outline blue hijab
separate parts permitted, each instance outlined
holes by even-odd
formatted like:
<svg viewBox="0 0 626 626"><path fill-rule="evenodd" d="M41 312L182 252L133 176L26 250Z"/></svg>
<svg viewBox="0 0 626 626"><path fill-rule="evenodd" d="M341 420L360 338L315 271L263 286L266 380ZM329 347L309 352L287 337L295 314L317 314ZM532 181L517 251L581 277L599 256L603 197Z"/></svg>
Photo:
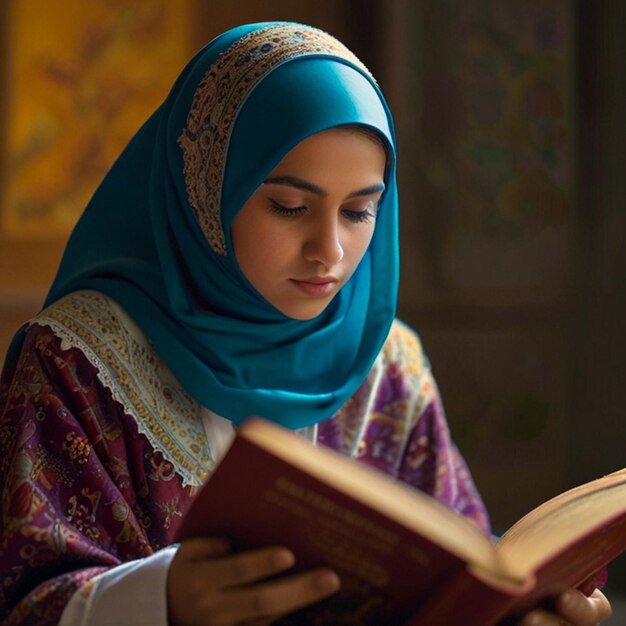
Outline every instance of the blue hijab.
<svg viewBox="0 0 626 626"><path fill-rule="evenodd" d="M382 94L366 68L342 44L324 32L299 24L277 22L242 26L226 32L202 49L183 70L165 101L135 135L98 188L71 235L57 275L46 300L46 306L72 291L88 289L102 292L117 301L136 322L185 389L201 404L238 424L251 415L259 415L290 428L302 428L331 417L360 386L379 353L394 317L398 278L397 195L395 180L395 144L391 116ZM233 254L230 227L239 209L292 147L314 133L346 124L358 124L375 130L389 147L385 187L370 248L352 277L322 314L304 322L286 317L262 297L242 274Z"/></svg>

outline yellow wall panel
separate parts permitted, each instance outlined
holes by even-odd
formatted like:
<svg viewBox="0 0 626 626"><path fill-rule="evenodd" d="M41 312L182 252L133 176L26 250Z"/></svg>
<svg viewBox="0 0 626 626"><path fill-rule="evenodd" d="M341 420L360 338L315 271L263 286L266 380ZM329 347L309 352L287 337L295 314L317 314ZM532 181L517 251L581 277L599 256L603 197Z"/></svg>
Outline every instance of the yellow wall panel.
<svg viewBox="0 0 626 626"><path fill-rule="evenodd" d="M1 218L2 239L7 242L65 238L68 234L102 177L134 132L166 95L174 79L192 52L191 0L101 0L94 2L67 0L51 3L47 0L13 1L6 15L9 55L5 72L4 134L5 145Z"/></svg>

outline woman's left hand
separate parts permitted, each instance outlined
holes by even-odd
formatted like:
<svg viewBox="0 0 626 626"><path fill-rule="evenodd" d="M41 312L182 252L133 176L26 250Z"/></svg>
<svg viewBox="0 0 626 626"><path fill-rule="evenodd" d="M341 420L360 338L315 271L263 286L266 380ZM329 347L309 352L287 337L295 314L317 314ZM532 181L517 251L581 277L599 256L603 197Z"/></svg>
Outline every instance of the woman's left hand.
<svg viewBox="0 0 626 626"><path fill-rule="evenodd" d="M535 610L526 615L519 624L519 626L596 626L611 616L612 612L611 606L605 595L598 588L588 597L578 590L570 589L559 596L556 600L554 613L543 610Z"/></svg>

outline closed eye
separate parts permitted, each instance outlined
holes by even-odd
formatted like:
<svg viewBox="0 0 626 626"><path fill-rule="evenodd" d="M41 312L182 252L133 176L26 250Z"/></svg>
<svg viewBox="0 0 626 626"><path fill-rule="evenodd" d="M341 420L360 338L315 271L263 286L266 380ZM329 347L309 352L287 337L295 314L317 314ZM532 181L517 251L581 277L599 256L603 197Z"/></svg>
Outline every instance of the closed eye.
<svg viewBox="0 0 626 626"><path fill-rule="evenodd" d="M345 209L342 210L342 214L349 220L356 223L368 222L376 217L378 206L378 202L369 201L367 204L365 209L360 211Z"/></svg>
<svg viewBox="0 0 626 626"><path fill-rule="evenodd" d="M366 223L375 218L378 204L370 200L364 210L358 210L342 209L341 213L348 221L355 223ZM288 207L270 198L270 206L273 212L281 216L288 217L297 217L307 210L307 206Z"/></svg>
<svg viewBox="0 0 626 626"><path fill-rule="evenodd" d="M376 216L367 209L363 211L355 211L343 210L342 213L347 219L353 222L358 223L368 222Z"/></svg>
<svg viewBox="0 0 626 626"><path fill-rule="evenodd" d="M287 217L294 217L299 215L306 211L306 206L291 207L287 207L281 204L274 200L270 199L270 204L272 211L280 215Z"/></svg>

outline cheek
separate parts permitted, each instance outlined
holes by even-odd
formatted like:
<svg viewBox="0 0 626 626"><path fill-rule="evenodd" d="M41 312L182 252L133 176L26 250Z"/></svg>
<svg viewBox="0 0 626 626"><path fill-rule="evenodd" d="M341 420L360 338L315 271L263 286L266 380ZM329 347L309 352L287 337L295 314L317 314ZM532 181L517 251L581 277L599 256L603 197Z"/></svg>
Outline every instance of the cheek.
<svg viewBox="0 0 626 626"><path fill-rule="evenodd" d="M233 224L231 230L231 235L236 261L244 275L252 282L252 277L249 272L254 268L254 264L253 260L258 254L256 247L256 242L254 236L254 221L243 209Z"/></svg>
<svg viewBox="0 0 626 626"><path fill-rule="evenodd" d="M262 283L269 279L274 271L278 270L290 255L289 244L289 239L277 224L273 220L261 219L244 219L232 228L233 245L237 261L241 270L251 283L258 289Z"/></svg>
<svg viewBox="0 0 626 626"><path fill-rule="evenodd" d="M286 233L278 225L274 224L270 221L262 221L256 225L256 228L249 233L248 246L249 251L254 250L254 257L272 265L276 265L278 260L284 255L284 251L289 247L289 239Z"/></svg>
<svg viewBox="0 0 626 626"><path fill-rule="evenodd" d="M350 244L350 253L349 257L351 263L355 268L364 256L372 240L374 232L374 224L371 224L358 229L351 239Z"/></svg>

